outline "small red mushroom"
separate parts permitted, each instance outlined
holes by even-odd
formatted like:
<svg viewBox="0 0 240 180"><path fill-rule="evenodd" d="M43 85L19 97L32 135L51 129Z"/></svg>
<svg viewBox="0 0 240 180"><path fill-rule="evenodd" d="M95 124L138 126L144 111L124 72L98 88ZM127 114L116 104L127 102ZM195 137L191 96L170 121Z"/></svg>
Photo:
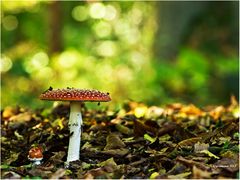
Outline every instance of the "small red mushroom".
<svg viewBox="0 0 240 180"><path fill-rule="evenodd" d="M51 86L50 88L41 94L39 98L42 100L55 101L70 101L70 111L69 124L68 124L70 131L71 136L70 136L68 152L67 159L67 164L72 161L74 161L79 160L80 152L81 130L82 121L81 108L81 102L87 102L85 101L96 102L104 102L111 101L111 99L109 95L109 93L104 93L97 90L75 89L77 88L56 89L54 90Z"/></svg>
<svg viewBox="0 0 240 180"><path fill-rule="evenodd" d="M42 158L43 160L43 151L42 147L34 147L29 150L28 159L34 163L32 164L38 165L42 164L41 163Z"/></svg>

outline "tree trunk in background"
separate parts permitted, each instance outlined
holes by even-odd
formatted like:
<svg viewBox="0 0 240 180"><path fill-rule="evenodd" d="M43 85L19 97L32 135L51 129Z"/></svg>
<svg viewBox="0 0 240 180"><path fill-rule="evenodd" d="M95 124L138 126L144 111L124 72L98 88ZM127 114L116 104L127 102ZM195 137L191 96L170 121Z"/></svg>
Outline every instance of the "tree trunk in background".
<svg viewBox="0 0 240 180"><path fill-rule="evenodd" d="M50 26L49 49L49 53L52 54L57 53L55 52L60 52L62 49L62 38L61 40L62 24L61 7L61 2L59 1L54 1L48 4L50 5L49 10L50 16L49 14L50 20Z"/></svg>
<svg viewBox="0 0 240 180"><path fill-rule="evenodd" d="M208 84L204 85L209 91L208 96L213 95L213 97L222 101L228 99L232 93L239 99L239 74L235 70L231 73L231 67L228 65L229 61L238 61L237 56L238 52L239 28L239 1L230 1L188 2L181 1L177 2L171 1L162 1L157 3L158 30L155 37L154 52L155 58L159 61L165 61L174 60L183 46L194 49L206 57L209 64L208 77ZM224 71L218 69L219 65L218 58L226 59L221 63L226 63L226 67ZM186 93L184 92L178 96L182 96Z"/></svg>
<svg viewBox="0 0 240 180"><path fill-rule="evenodd" d="M187 27L195 17L205 10L209 2L200 2L168 1L162 1L157 3L158 15L158 25L159 23L158 31L156 35L156 41L154 45L155 56L157 59L161 59L165 60L172 59L176 56L185 34L185 32L188 28Z"/></svg>

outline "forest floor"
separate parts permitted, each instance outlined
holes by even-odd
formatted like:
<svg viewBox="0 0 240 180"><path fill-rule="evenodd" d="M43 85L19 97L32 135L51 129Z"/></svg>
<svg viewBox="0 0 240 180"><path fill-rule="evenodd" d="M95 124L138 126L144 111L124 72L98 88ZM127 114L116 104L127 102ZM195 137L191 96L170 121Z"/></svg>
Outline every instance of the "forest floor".
<svg viewBox="0 0 240 180"><path fill-rule="evenodd" d="M101 178L110 179L153 179L208 178L239 178L239 104L232 96L230 105L226 107L222 106L211 106L203 108L199 108L193 105L185 105L177 103L168 105L165 108L154 106L149 107L142 103L130 102L124 104L122 108L115 112L107 109L99 110L82 109L83 119L83 130L81 142L81 151L80 160L72 162L68 168L65 168L66 155L68 146L69 132L68 127L69 109L69 105L59 105L51 109L43 109L33 110L20 107L6 107L1 112L1 178L4 179L12 178L16 179L23 178L50 178L55 179L60 178L83 179ZM43 158L41 165L34 165L29 161L28 156L29 150L34 147L41 147L43 151Z"/></svg>

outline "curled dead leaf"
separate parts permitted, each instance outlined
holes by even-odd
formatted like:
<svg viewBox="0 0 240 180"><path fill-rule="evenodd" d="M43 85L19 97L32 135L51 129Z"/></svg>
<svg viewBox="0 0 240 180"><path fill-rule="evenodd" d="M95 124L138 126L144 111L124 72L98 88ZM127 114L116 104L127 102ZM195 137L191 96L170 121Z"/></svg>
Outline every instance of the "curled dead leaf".
<svg viewBox="0 0 240 180"><path fill-rule="evenodd" d="M116 124L115 126L118 131L124 134L128 135L132 134L132 129L131 131L128 127L121 124Z"/></svg>
<svg viewBox="0 0 240 180"><path fill-rule="evenodd" d="M10 121L14 121L27 122L31 120L32 118L32 113L28 112L24 112L13 116L9 118Z"/></svg>
<svg viewBox="0 0 240 180"><path fill-rule="evenodd" d="M218 120L222 115L222 114L226 112L225 108L223 106L219 106L215 108L209 112L210 116L215 120Z"/></svg>
<svg viewBox="0 0 240 180"><path fill-rule="evenodd" d="M115 157L122 157L128 154L129 152L130 151L126 148L120 148L118 149L105 150L100 153L102 154L109 155Z"/></svg>
<svg viewBox="0 0 240 180"><path fill-rule="evenodd" d="M188 146L192 146L198 142L202 140L202 137L196 137L192 138L186 139L178 143L179 146L181 147Z"/></svg>
<svg viewBox="0 0 240 180"><path fill-rule="evenodd" d="M66 169L61 168L59 169L54 173L50 176L50 179L57 179L62 178L65 174Z"/></svg>
<svg viewBox="0 0 240 180"><path fill-rule="evenodd" d="M108 135L106 139L106 145L104 149L105 150L115 149L122 148L126 146L125 144L120 138L117 134L112 133Z"/></svg>
<svg viewBox="0 0 240 180"><path fill-rule="evenodd" d="M3 173L2 176L3 179L20 179L21 178L21 174L20 176L19 174L12 171L8 171L6 172L1 172Z"/></svg>
<svg viewBox="0 0 240 180"><path fill-rule="evenodd" d="M210 170L210 166L209 168L206 164L191 160L185 158L181 156L179 156L176 158L176 162L177 161L186 165L190 167L193 167L194 165L197 166L197 167L202 169L203 170Z"/></svg>
<svg viewBox="0 0 240 180"><path fill-rule="evenodd" d="M194 152L197 153L198 153L203 150L208 150L209 146L209 144L208 144L197 142L194 146Z"/></svg>
<svg viewBox="0 0 240 180"><path fill-rule="evenodd" d="M20 109L16 108L10 106L8 106L4 108L2 115L3 119L8 119L13 116L17 114L19 111L19 110Z"/></svg>
<svg viewBox="0 0 240 180"><path fill-rule="evenodd" d="M180 113L185 116L195 115L196 116L201 116L205 114L204 112L192 104L190 104L190 105L182 107L179 112Z"/></svg>
<svg viewBox="0 0 240 180"><path fill-rule="evenodd" d="M144 123L139 120L135 120L137 121L134 121L134 135L137 136L142 136L147 133L149 133L155 135L156 135L158 130L155 126L153 127L152 125L148 125Z"/></svg>
<svg viewBox="0 0 240 180"><path fill-rule="evenodd" d="M207 179L211 178L212 173L207 171L202 170L198 168L194 165L192 169L193 174L193 178L196 179L209 178Z"/></svg>

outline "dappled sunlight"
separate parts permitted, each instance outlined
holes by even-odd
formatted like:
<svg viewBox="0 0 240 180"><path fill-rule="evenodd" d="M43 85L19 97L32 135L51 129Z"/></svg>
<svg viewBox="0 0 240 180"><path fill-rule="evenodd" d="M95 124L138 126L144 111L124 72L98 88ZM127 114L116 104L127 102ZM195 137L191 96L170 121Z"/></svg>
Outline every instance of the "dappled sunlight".
<svg viewBox="0 0 240 180"><path fill-rule="evenodd" d="M17 28L18 24L18 21L16 17L11 15L7 16L5 16L2 20L2 22L4 29L8 30L6 31L11 31Z"/></svg>
<svg viewBox="0 0 240 180"><path fill-rule="evenodd" d="M48 65L49 61L48 55L44 52L38 52L35 54L30 58L25 60L26 65L25 63L26 71L29 73L33 73L31 72L40 71L42 67L43 68Z"/></svg>
<svg viewBox="0 0 240 180"><path fill-rule="evenodd" d="M37 72L36 73L32 78L41 82L44 83L50 79L54 78L54 72L52 68L48 67L43 67L45 68L42 68Z"/></svg>
<svg viewBox="0 0 240 180"><path fill-rule="evenodd" d="M110 5L106 5L105 8L106 12L105 10L105 14L103 18L108 21L112 21L116 19L118 16L118 11L116 7L117 6Z"/></svg>
<svg viewBox="0 0 240 180"><path fill-rule="evenodd" d="M107 37L111 35L112 31L112 27L110 23L103 21L101 21L94 26L93 27L94 30L97 36L101 38Z"/></svg>
<svg viewBox="0 0 240 180"><path fill-rule="evenodd" d="M96 47L96 51L99 56L103 56L108 57L115 56L117 52L117 47L115 42L111 41L101 41L103 42L99 42L96 46L98 47Z"/></svg>
<svg viewBox="0 0 240 180"><path fill-rule="evenodd" d="M77 62L82 60L80 58L80 57L78 52L74 51L66 51L62 53L61 53L58 58L58 64L59 68L60 68L63 69L61 68L66 69L76 67Z"/></svg>
<svg viewBox="0 0 240 180"><path fill-rule="evenodd" d="M125 19L120 19L119 21L115 22L114 27L115 32L123 42L128 44L131 45L137 43L141 36L139 31L137 27L131 25L128 20L124 18Z"/></svg>
<svg viewBox="0 0 240 180"><path fill-rule="evenodd" d="M60 71L60 78L59 83L60 81L67 82L65 81L70 81L76 77L77 75L77 70L73 68L72 69L68 69L66 70Z"/></svg>
<svg viewBox="0 0 240 180"><path fill-rule="evenodd" d="M141 52L137 51L133 51L131 54L129 59L132 64L132 67L138 71L142 70L142 67L143 69L145 62L146 64L146 59L145 57Z"/></svg>
<svg viewBox="0 0 240 180"><path fill-rule="evenodd" d="M48 55L44 52L39 52L37 53L32 57L31 61L32 65L36 68L40 68L44 67L48 65L49 61Z"/></svg>
<svg viewBox="0 0 240 180"><path fill-rule="evenodd" d="M98 64L96 67L96 73L100 78L102 82L106 83L107 87L108 86L114 82L114 78L116 77L115 74L116 76L115 72L116 72L111 65L110 65L106 63L102 64Z"/></svg>
<svg viewBox="0 0 240 180"><path fill-rule="evenodd" d="M83 21L87 20L89 15L88 10L88 8L84 6L77 6L73 8L72 12L72 16L75 20L79 21Z"/></svg>
<svg viewBox="0 0 240 180"><path fill-rule="evenodd" d="M12 60L8 57L6 55L2 54L1 56L0 65L0 72L3 73L7 72L8 71L12 68Z"/></svg>
<svg viewBox="0 0 240 180"><path fill-rule="evenodd" d="M118 65L116 68L115 73L116 71L115 75L117 79L118 78L120 80L128 82L132 80L133 78L132 70L125 65Z"/></svg>
<svg viewBox="0 0 240 180"><path fill-rule="evenodd" d="M34 8L32 9L36 8L36 4L37 6L40 1L39 0L23 1L13 1L3 0L2 2L1 0L1 5L3 10L5 11L18 12L24 10L28 10Z"/></svg>
<svg viewBox="0 0 240 180"><path fill-rule="evenodd" d="M42 103L37 100L39 94L50 86L57 88L63 88L70 87L96 89L109 92L113 98L112 104L120 104L126 100L143 101L147 103L162 103L171 102L175 100L186 101L194 100L200 103L217 102L227 97L234 88L225 92L224 85L220 83L224 80L233 83L238 68L237 63L237 56L232 45L225 44L224 50L231 49L230 56L219 53L209 53L196 47L202 42L197 36L203 36L198 31L194 32L190 40L181 45L174 59L163 59L157 55L159 48L155 42L169 43L163 39L159 39L159 31L162 27L159 21L160 16L158 10L159 6L158 2L117 2L93 1L70 2L20 1L12 2L2 1L3 11L1 15L2 36L3 40L0 67L2 78L2 92L5 98L2 102L2 106L18 103L26 105L30 104L37 106ZM228 30L220 31L221 38L227 38ZM55 31L51 23L57 23L59 26ZM220 94L215 97L212 92L214 88ZM57 35L54 40L50 38L51 34ZM58 49L52 52L51 47L58 47ZM194 44L195 38L198 40L198 44ZM201 43L206 47L212 45ZM214 83L217 78L216 89ZM190 37L191 27L189 27ZM13 82L17 85L12 86Z"/></svg>
<svg viewBox="0 0 240 180"><path fill-rule="evenodd" d="M96 19L100 19L104 17L106 12L106 8L103 3L96 2L98 3L94 3L90 4L90 11L89 13L92 18Z"/></svg>

